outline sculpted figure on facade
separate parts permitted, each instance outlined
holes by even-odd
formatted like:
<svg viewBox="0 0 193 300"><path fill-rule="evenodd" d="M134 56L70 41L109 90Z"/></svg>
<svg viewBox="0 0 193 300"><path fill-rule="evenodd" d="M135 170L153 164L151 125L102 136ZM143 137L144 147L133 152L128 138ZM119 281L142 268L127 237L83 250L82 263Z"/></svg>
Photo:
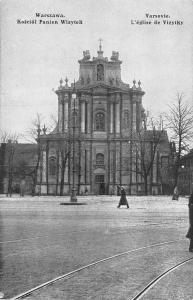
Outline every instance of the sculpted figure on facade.
<svg viewBox="0 0 193 300"><path fill-rule="evenodd" d="M89 50L85 50L84 52L83 50L83 60L89 60L90 58L90 54Z"/></svg>
<svg viewBox="0 0 193 300"><path fill-rule="evenodd" d="M113 51L112 52L111 60L116 61L118 61L119 57L119 52Z"/></svg>

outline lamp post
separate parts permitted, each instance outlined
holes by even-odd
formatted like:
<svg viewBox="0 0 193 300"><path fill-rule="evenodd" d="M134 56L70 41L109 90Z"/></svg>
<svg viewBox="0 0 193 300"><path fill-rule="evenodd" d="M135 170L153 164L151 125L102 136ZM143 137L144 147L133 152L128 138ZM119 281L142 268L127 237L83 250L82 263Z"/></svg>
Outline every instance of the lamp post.
<svg viewBox="0 0 193 300"><path fill-rule="evenodd" d="M73 133L72 140L72 146L73 146L72 150L73 158L72 156L73 162L73 168L72 172L73 178L73 183L71 191L71 197L70 201L73 202L77 202L76 192L75 183L75 130L76 122L75 117L76 109L75 111L76 99L76 95L75 84L74 82L74 87L72 93L72 100L73 110L72 127L73 130L72 135Z"/></svg>

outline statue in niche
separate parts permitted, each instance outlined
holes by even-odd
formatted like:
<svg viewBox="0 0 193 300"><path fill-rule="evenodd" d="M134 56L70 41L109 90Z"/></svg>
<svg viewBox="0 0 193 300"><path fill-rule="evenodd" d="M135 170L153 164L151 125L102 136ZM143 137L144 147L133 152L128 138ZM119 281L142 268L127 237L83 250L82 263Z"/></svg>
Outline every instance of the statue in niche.
<svg viewBox="0 0 193 300"><path fill-rule="evenodd" d="M97 65L97 81L103 81L104 79L104 66L102 64L98 64L100 65Z"/></svg>
<svg viewBox="0 0 193 300"><path fill-rule="evenodd" d="M91 84L90 83L91 80L89 75L88 74L87 80L87 84Z"/></svg>
<svg viewBox="0 0 193 300"><path fill-rule="evenodd" d="M80 81L81 81L81 85L84 85L84 79L82 75Z"/></svg>
<svg viewBox="0 0 193 300"><path fill-rule="evenodd" d="M112 77L109 78L110 85L114 85L114 78Z"/></svg>
<svg viewBox="0 0 193 300"><path fill-rule="evenodd" d="M69 94L65 93L64 100L67 101L68 101L68 95Z"/></svg>
<svg viewBox="0 0 193 300"><path fill-rule="evenodd" d="M128 111L124 111L123 124L123 128L125 128L125 129L129 127L129 112Z"/></svg>
<svg viewBox="0 0 193 300"><path fill-rule="evenodd" d="M113 85L113 81L111 77L109 79L110 85Z"/></svg>

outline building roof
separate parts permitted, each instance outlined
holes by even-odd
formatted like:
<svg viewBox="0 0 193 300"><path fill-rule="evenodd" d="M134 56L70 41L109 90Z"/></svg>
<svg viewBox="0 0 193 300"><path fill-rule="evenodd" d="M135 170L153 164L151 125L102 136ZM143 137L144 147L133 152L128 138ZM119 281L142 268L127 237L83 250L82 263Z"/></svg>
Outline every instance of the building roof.
<svg viewBox="0 0 193 300"><path fill-rule="evenodd" d="M182 161L188 159L193 159L193 149L190 149L189 153L188 153L181 158Z"/></svg>

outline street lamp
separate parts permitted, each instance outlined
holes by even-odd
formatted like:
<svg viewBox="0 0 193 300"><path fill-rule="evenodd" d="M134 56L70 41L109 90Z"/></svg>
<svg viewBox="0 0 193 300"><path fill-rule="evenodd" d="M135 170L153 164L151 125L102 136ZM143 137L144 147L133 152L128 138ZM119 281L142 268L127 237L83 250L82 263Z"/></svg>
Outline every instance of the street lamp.
<svg viewBox="0 0 193 300"><path fill-rule="evenodd" d="M75 111L76 102L76 98L75 81L74 83L74 87L72 93L72 97L73 113L72 124L73 134L72 138L73 144L73 154L72 152L73 156L73 183L71 191L71 202L77 202L76 192L75 183L75 128L76 124L75 124L76 122L75 117L76 109Z"/></svg>

